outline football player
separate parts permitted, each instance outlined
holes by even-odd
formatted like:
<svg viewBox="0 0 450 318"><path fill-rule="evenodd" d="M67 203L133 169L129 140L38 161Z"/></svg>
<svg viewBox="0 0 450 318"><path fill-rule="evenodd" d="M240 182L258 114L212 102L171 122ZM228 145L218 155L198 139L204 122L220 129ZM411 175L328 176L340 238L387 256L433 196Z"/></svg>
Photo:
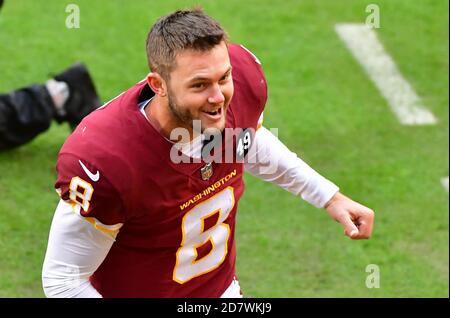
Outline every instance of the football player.
<svg viewBox="0 0 450 318"><path fill-rule="evenodd" d="M278 185L320 208L326 208L332 217L343 224L346 234L353 239L368 238L372 233L373 212L341 194L337 186L320 175L289 150L262 125L262 115L267 97L267 84L259 61L246 48L228 42L227 35L219 24L199 9L175 12L159 19L149 32L147 43L147 55L151 71L146 78L85 118L65 143L60 152L57 163L58 176L55 186L61 198L52 222L42 276L45 294L49 297L242 297L235 269L236 246L234 237L237 206L244 191L243 174L245 170L262 179ZM206 160L203 149L207 146L204 136L211 131L216 131L211 140L217 140L213 151L220 156L232 147L233 161ZM181 144L172 134L178 129L188 131L189 141ZM174 160L174 155L195 160Z"/></svg>

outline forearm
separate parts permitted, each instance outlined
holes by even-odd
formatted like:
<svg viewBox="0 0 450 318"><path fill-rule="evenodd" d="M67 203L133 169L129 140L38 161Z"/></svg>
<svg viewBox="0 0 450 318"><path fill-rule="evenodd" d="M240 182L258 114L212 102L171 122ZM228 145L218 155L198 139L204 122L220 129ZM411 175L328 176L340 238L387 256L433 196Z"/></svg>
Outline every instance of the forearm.
<svg viewBox="0 0 450 318"><path fill-rule="evenodd" d="M253 147L248 156L245 166L245 170L251 174L263 180L273 183L294 194L300 196L306 201L319 208L323 208L325 205L339 189L336 185L319 174L285 146L281 141L265 128L261 127L256 133Z"/></svg>
<svg viewBox="0 0 450 318"><path fill-rule="evenodd" d="M0 94L0 150L7 149L22 145L36 137L39 134L48 129L54 117L54 105L51 97L44 85L30 85L30 86L18 89L6 94Z"/></svg>
<svg viewBox="0 0 450 318"><path fill-rule="evenodd" d="M92 298L101 296L90 283L89 278L97 269L105 258L114 242L114 238L98 230L91 224L75 213L69 204L61 200L55 213L50 232L47 250L43 266L42 275L42 280L44 292L47 297L71 297Z"/></svg>

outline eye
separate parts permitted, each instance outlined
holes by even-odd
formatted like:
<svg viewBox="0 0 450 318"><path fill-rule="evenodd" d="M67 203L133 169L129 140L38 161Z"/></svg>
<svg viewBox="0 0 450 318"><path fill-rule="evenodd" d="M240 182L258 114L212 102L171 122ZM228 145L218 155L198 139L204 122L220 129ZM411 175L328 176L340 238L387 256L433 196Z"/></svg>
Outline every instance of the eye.
<svg viewBox="0 0 450 318"><path fill-rule="evenodd" d="M191 86L191 87L197 89L201 89L205 87L206 86L205 83L199 82L200 83L196 83L192 85Z"/></svg>
<svg viewBox="0 0 450 318"><path fill-rule="evenodd" d="M229 79L230 75L230 73L228 73L224 75L220 80L221 81L225 81Z"/></svg>

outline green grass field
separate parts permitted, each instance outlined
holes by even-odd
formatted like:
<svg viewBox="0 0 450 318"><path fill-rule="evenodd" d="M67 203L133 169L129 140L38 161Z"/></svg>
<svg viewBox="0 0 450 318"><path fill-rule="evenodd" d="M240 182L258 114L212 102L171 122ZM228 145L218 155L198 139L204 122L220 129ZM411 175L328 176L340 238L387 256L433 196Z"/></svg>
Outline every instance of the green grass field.
<svg viewBox="0 0 450 318"><path fill-rule="evenodd" d="M247 191L239 206L237 236L237 270L244 293L249 297L449 297L449 196L439 179L448 176L449 125L448 0L400 0L392 1L334 0L275 1L271 0L183 1L150 1L88 0L58 1L6 0L0 15L0 93L32 83L39 83L78 60L85 62L91 71L102 99L109 100L145 76L147 72L145 49L146 34L156 18L175 9L199 3L227 29L233 41L245 44L262 61L269 84L269 98L265 113L265 127L278 127L280 139L317 170L340 186L342 192L375 210L376 221L373 238L366 241L352 241L344 236L341 226L329 218L325 210L318 210L281 189L246 176ZM23 147L0 154L0 297L43 297L40 277L50 224L58 198L54 190L56 155L70 131L68 126L54 124L48 131ZM385 48L427 107L438 119L438 124L429 126L404 126L400 124L377 89L335 33L334 24L342 22L365 22L365 8L371 2L380 6L381 28L376 31ZM81 11L80 29L67 29L65 8L68 3L77 3ZM380 267L381 287L375 290L365 286L367 264L376 264Z"/></svg>

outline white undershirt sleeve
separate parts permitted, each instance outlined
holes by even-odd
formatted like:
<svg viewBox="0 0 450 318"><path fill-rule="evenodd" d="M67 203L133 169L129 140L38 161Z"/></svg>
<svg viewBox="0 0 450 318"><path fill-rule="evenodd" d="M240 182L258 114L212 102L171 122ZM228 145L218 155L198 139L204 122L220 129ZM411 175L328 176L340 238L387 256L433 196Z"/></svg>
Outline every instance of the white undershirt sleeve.
<svg viewBox="0 0 450 318"><path fill-rule="evenodd" d="M53 219L50 231L47 249L42 272L42 281L44 292L47 297L56 297L61 298L66 297L89 298L95 298L102 297L91 284L89 278L97 269L104 260L115 240L115 235L111 235L101 231L96 228L83 217L77 214L70 204L60 200Z"/></svg>
<svg viewBox="0 0 450 318"><path fill-rule="evenodd" d="M325 205L339 189L336 185L319 174L292 152L276 137L262 125L256 132L252 147L250 148L245 165L245 170L251 174L261 179L275 184L295 195L299 195L306 201L318 208L323 208Z"/></svg>

